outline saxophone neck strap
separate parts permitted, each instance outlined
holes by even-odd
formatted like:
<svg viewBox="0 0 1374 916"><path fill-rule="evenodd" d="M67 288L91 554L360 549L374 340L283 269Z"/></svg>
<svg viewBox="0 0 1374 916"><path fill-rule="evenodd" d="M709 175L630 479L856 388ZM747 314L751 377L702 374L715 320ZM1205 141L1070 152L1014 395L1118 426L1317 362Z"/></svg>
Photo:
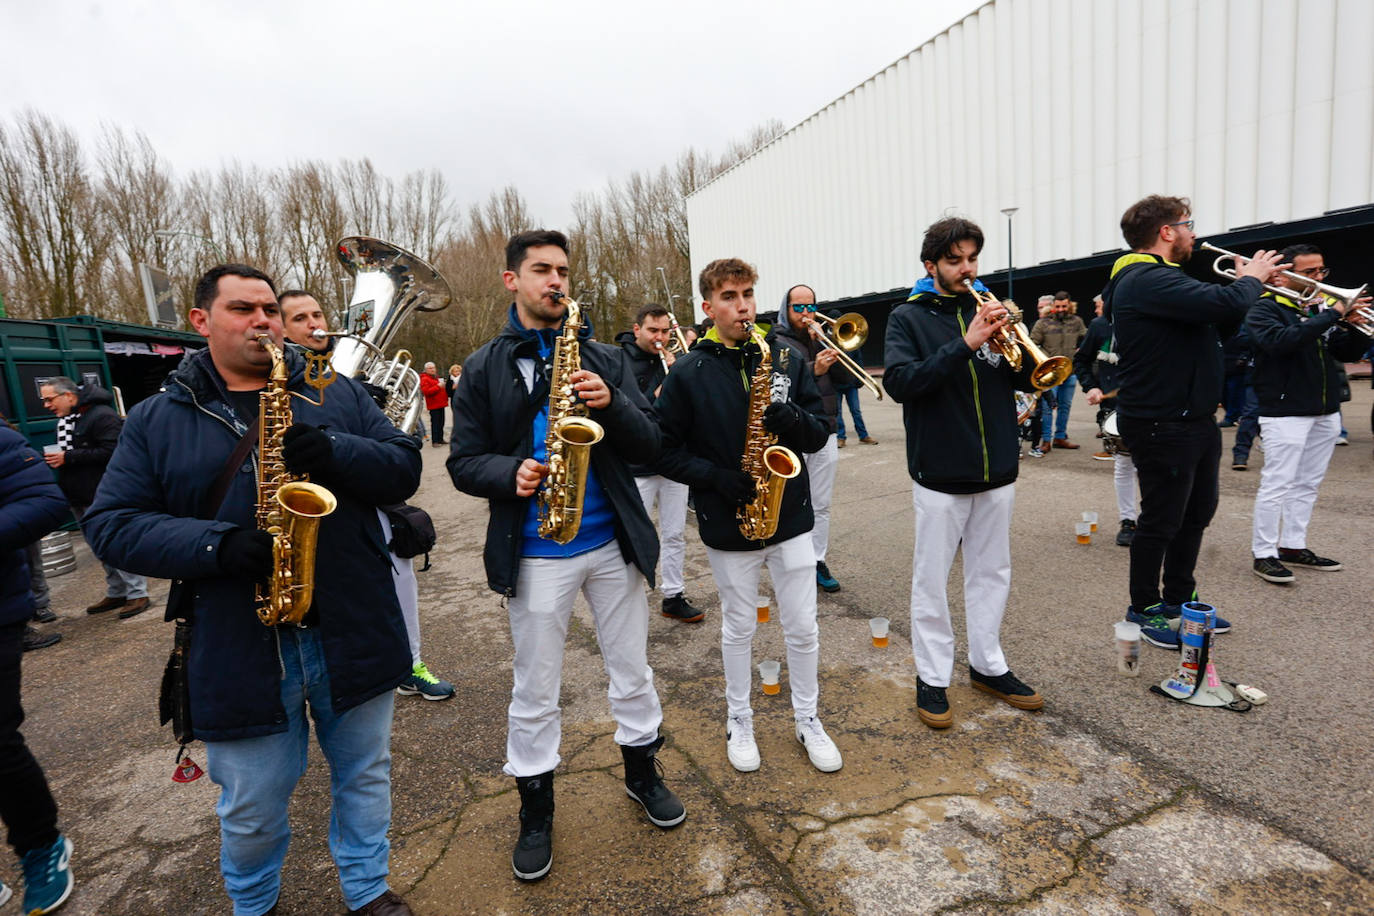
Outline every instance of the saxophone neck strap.
<svg viewBox="0 0 1374 916"><path fill-rule="evenodd" d="M246 459L256 444L259 435L260 417L254 419L237 444L215 480L209 496L207 517L212 519L217 515L236 472Z"/></svg>

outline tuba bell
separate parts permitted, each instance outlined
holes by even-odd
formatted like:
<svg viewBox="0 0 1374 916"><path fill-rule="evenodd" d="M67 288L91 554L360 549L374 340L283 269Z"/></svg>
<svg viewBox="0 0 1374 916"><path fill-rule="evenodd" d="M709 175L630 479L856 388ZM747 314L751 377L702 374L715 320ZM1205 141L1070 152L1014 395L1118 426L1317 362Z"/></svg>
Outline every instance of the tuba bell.
<svg viewBox="0 0 1374 916"><path fill-rule="evenodd" d="M385 351L411 312L436 312L445 309L453 299L449 285L434 267L407 250L372 237L356 236L341 239L335 246L336 256L355 280L349 308L350 330L334 335L340 337L330 360L335 372L366 381L388 392L383 413L403 432L415 432L425 411L418 373L413 369L411 353L402 349L388 359Z"/></svg>

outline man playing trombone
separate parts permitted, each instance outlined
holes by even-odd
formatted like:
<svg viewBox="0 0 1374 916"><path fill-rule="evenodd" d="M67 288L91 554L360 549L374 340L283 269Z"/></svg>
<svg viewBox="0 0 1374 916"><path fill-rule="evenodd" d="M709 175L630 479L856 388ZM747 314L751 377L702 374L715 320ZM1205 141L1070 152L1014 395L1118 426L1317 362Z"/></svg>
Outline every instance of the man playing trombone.
<svg viewBox="0 0 1374 916"><path fill-rule="evenodd" d="M1294 244L1283 250L1281 259L1292 264L1291 271L1282 271L1270 281L1272 286L1249 311L1246 320L1254 348L1253 386L1258 402L1265 457L1253 515L1252 553L1254 574L1271 583L1288 584L1294 579L1289 565L1324 571L1341 570L1341 562L1317 555L1306 546L1306 529L1341 428L1339 411L1343 386L1341 364L1360 359L1370 340L1363 333L1338 323L1364 324L1367 299L1327 300L1319 284L1328 275L1321 250L1310 244ZM1294 291L1283 296L1278 289Z"/></svg>
<svg viewBox="0 0 1374 916"><path fill-rule="evenodd" d="M1235 330L1279 266L1280 254L1264 250L1238 264L1236 282L1225 286L1193 280L1179 268L1190 258L1195 238L1188 199L1152 195L1130 206L1121 219L1122 234L1133 251L1117 259L1103 295L1105 316L1112 322L1118 354L1118 430L1136 465L1142 505L1131 545L1127 620L1141 624L1143 638L1155 646L1177 650L1180 645L1177 629L1182 606L1196 595L1195 567L1203 535L1217 507L1221 440L1214 416L1223 388L1222 338ZM1216 632L1229 631L1229 624L1218 616Z"/></svg>

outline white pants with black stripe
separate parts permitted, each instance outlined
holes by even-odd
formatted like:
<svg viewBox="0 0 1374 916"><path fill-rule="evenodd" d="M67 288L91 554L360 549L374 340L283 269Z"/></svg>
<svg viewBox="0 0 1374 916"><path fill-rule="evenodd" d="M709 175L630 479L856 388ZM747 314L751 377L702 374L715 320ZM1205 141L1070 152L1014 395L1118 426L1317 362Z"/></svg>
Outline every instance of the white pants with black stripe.
<svg viewBox="0 0 1374 916"><path fill-rule="evenodd" d="M656 740L663 715L646 655L648 616L644 577L635 566L626 563L615 541L576 557L521 559L515 596L508 601L508 613L515 650L512 697L508 712L507 760L503 772L514 777L535 776L552 770L560 763L561 719L559 704L564 647L576 594L581 591L589 605L609 682L608 696L617 727L614 738L617 744L636 747Z"/></svg>
<svg viewBox="0 0 1374 916"><path fill-rule="evenodd" d="M798 719L817 715L819 634L816 615L815 557L809 532L759 550L727 551L707 547L707 554L721 599L721 644L729 716L752 716L750 701L752 685L752 641L757 623L758 585L762 566L766 563L772 580L787 653L787 668L794 714Z"/></svg>
<svg viewBox="0 0 1374 916"><path fill-rule="evenodd" d="M684 533L689 491L689 486L658 475L635 477L636 484L647 513L652 517L655 502L658 506L658 527L660 543L660 588L664 598L679 596L684 592L683 574L685 543Z"/></svg>
<svg viewBox="0 0 1374 916"><path fill-rule="evenodd" d="M838 459L837 437L832 432L823 448L814 453L803 455L808 471L815 522L811 533L816 562L824 562L827 556L830 527L830 512Z"/></svg>
<svg viewBox="0 0 1374 916"><path fill-rule="evenodd" d="M1306 534L1320 485L1327 471L1341 427L1340 413L1336 412L1320 416L1259 417L1264 449L1264 460L1253 516L1252 552L1255 559L1278 556L1278 548L1299 549L1306 548Z"/></svg>
<svg viewBox="0 0 1374 916"><path fill-rule="evenodd" d="M953 673L954 639L947 599L947 585L954 556L962 541L965 603L970 664L981 673L996 677L1009 671L1000 644L1000 628L1010 591L1011 573L1009 534L1014 498L1014 483L976 494L947 494L913 483L915 534L911 608L913 650L919 679L932 686L949 687Z"/></svg>

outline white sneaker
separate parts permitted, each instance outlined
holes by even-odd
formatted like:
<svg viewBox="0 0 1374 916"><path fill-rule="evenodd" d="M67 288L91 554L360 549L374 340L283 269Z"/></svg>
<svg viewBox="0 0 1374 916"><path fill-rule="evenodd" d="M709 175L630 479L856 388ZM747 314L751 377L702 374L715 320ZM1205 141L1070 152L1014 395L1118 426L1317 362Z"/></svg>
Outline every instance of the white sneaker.
<svg viewBox="0 0 1374 916"><path fill-rule="evenodd" d="M741 772L751 772L759 769L761 761L757 745L755 741L751 716L732 716L727 721L727 755L732 767Z"/></svg>
<svg viewBox="0 0 1374 916"><path fill-rule="evenodd" d="M810 717L796 720L796 737L805 747L812 764L821 772L833 772L841 769L843 763L840 751L825 731L817 717Z"/></svg>
<svg viewBox="0 0 1374 916"><path fill-rule="evenodd" d="M1335 444L1338 446L1348 446L1349 442L1346 435L1340 435L1337 440Z"/></svg>

